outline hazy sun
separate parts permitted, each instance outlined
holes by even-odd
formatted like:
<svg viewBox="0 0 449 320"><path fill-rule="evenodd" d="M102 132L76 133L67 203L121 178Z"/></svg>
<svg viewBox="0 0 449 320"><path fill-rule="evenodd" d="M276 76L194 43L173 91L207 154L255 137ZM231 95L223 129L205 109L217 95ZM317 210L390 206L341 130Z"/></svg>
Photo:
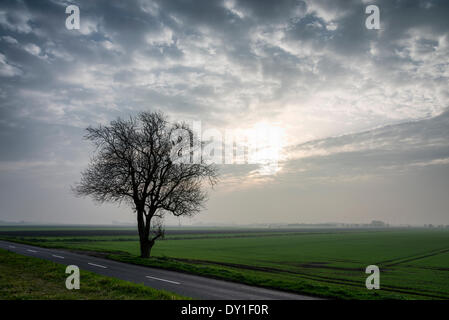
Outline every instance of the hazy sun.
<svg viewBox="0 0 449 320"><path fill-rule="evenodd" d="M279 162L280 162L284 136L284 132L283 128L275 124L267 122L259 122L248 129L247 133L248 141L248 162L251 163L260 165L259 174L266 175L276 174L281 168Z"/></svg>

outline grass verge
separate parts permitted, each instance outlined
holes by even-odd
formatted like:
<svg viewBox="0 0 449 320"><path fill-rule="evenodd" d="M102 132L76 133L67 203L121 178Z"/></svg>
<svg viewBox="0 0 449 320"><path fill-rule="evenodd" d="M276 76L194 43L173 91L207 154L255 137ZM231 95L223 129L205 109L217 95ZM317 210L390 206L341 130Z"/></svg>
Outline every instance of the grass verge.
<svg viewBox="0 0 449 320"><path fill-rule="evenodd" d="M126 299L147 300L167 300L184 299L181 296L167 292L150 288L145 286L95 274L91 272L80 270L80 290L70 290L66 289L65 284L66 277L68 276L65 272L66 266L37 258L23 256L15 253L0 249L0 299L5 300L19 299L44 300L50 299L53 300L59 299L70 300L74 299L81 300L89 299L106 300Z"/></svg>

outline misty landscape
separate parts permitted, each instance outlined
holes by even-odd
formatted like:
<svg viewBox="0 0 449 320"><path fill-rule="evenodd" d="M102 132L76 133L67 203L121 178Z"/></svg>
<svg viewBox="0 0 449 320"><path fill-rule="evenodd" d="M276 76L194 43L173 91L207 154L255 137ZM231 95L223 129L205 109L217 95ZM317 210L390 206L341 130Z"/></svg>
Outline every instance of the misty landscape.
<svg viewBox="0 0 449 320"><path fill-rule="evenodd" d="M112 1L7 0L0 3L0 300L184 300L449 300L449 2L436 0L402 1L285 0L279 1L226 0L214 1L150 0ZM218 309L190 309L176 309L177 314L218 316ZM257 307L252 314L263 315L265 309ZM232 315L241 315L232 306Z"/></svg>

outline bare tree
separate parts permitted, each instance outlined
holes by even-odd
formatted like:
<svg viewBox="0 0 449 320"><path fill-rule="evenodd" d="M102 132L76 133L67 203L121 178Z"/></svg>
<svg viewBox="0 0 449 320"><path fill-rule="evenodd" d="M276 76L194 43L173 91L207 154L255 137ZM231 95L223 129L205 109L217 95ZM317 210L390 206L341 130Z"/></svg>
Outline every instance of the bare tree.
<svg viewBox="0 0 449 320"><path fill-rule="evenodd" d="M118 119L107 126L91 127L87 128L86 139L92 142L96 146L96 150L86 170L81 173L81 181L72 189L77 196L90 196L99 203L110 202L120 203L125 202L131 205L137 216L137 222L140 241L141 258L146 258L150 256L151 250L156 240L164 236L162 221L164 214L169 213L175 216L190 216L200 211L208 195L204 190L205 184L214 185L217 181L217 168L212 164L206 164L202 160L192 163L193 148L195 144L193 140L194 135L190 128L184 124L170 124L162 113L156 112L143 112L127 120ZM187 157L188 161L179 161Z"/></svg>

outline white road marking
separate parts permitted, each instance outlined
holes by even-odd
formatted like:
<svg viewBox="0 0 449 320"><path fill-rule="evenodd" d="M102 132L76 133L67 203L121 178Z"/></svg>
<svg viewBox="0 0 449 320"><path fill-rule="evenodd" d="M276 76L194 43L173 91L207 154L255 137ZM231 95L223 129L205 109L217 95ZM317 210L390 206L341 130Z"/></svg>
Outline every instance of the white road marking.
<svg viewBox="0 0 449 320"><path fill-rule="evenodd" d="M64 259L64 257L57 255L51 255L54 257Z"/></svg>
<svg viewBox="0 0 449 320"><path fill-rule="evenodd" d="M145 277L152 279L166 282L179 285L180 283L178 282L167 280L159 278L148 276Z"/></svg>
<svg viewBox="0 0 449 320"><path fill-rule="evenodd" d="M99 264L87 263L90 265L99 267L104 268L108 268L106 266L98 265Z"/></svg>
<svg viewBox="0 0 449 320"><path fill-rule="evenodd" d="M37 251L29 249L26 250L30 252L36 253Z"/></svg>
<svg viewBox="0 0 449 320"><path fill-rule="evenodd" d="M10 248L17 248L15 246L9 245Z"/></svg>

